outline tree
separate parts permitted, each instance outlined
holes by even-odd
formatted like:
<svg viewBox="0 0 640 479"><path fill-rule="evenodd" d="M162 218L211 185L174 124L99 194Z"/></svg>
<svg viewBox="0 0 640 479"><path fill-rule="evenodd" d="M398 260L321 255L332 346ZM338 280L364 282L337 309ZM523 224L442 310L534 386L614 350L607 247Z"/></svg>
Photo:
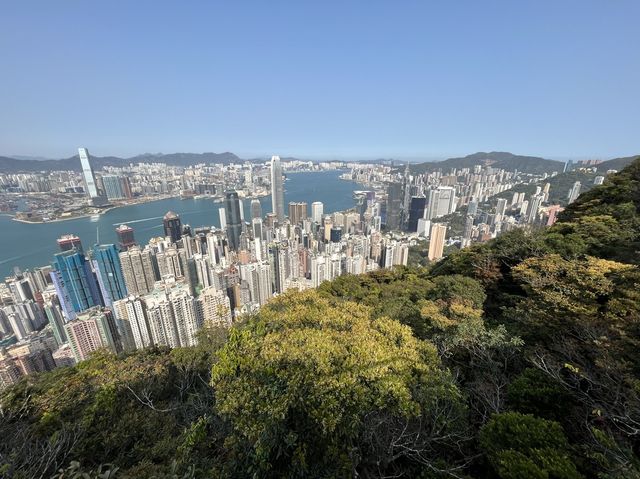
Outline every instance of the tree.
<svg viewBox="0 0 640 479"><path fill-rule="evenodd" d="M500 478L505 479L536 478L545 479L549 478L560 479L577 479L581 477L570 455L569 445L562 429L558 423L515 412L494 415L488 423L480 430L480 444L490 463Z"/></svg>
<svg viewBox="0 0 640 479"><path fill-rule="evenodd" d="M233 330L226 346L221 350L218 363L212 369L218 411L231 422L235 433L227 444L244 451L246 462L241 468L264 477L328 477L358 474L366 476L397 472L409 467L424 467L434 470L447 470L449 457L440 448L446 444L461 447L464 438L460 430L463 413L459 393L448 374L441 369L434 346L414 338L409 328L387 318L372 319L371 308L349 302L336 305L314 292L284 294L272 301L241 329Z"/></svg>

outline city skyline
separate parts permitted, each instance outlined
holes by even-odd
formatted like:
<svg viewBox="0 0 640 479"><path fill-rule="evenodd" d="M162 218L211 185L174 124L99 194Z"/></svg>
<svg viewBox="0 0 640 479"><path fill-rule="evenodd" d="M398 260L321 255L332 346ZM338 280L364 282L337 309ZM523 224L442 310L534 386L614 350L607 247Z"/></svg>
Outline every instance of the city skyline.
<svg viewBox="0 0 640 479"><path fill-rule="evenodd" d="M3 76L0 97L5 113L0 121L0 141L6 154L63 157L78 143L91 145L92 151L127 157L147 151L232 151L246 159L277 152L282 156L301 156L307 158L444 158L476 151L513 151L555 158L608 158L638 153L635 132L640 129L634 106L639 104L640 61L635 51L635 20L640 14L639 2L545 1L516 6L508 1L437 3L406 1L394 6L385 2L264 5L254 1L250 7L226 3L194 2L187 8L166 2L53 5L44 1L13 2L5 7L0 25Z"/></svg>

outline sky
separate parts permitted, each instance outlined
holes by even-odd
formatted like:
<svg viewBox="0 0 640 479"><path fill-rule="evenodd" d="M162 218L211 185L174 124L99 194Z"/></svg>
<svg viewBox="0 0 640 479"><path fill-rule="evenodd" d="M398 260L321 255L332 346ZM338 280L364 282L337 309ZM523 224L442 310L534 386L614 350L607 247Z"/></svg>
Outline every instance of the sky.
<svg viewBox="0 0 640 479"><path fill-rule="evenodd" d="M417 159L445 158L481 151L502 151L555 158L606 158L640 153L640 0L503 0L403 0L241 1L6 0L0 12L0 155L27 155L57 158L72 156L81 145L97 156L132 156L143 153L232 151L245 159L274 154L314 159L353 159L376 158Z"/></svg>

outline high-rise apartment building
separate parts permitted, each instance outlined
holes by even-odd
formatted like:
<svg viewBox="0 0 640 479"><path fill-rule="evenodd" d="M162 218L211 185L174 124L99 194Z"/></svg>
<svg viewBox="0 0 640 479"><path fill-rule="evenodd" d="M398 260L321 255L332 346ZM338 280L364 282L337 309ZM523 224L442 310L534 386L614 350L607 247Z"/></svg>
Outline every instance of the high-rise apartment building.
<svg viewBox="0 0 640 479"><path fill-rule="evenodd" d="M112 312L106 308L95 307L80 314L78 314L77 318L65 324L65 329L74 356L77 362L87 359L94 351L103 348L107 348L114 352L120 352L122 349L120 338Z"/></svg>
<svg viewBox="0 0 640 479"><path fill-rule="evenodd" d="M230 326L232 321L232 317L229 297L221 291L213 287L203 289L197 300L198 313L202 319L204 325L209 326Z"/></svg>
<svg viewBox="0 0 640 479"><path fill-rule="evenodd" d="M576 181L570 190L568 194L568 204L570 204L574 202L578 197L580 193L581 187L581 183L580 181Z"/></svg>
<svg viewBox="0 0 640 479"><path fill-rule="evenodd" d="M272 211L276 216L277 220L281 225L285 217L284 204L284 189L282 173L282 168L279 156L272 156L270 168L271 168L271 183L272 205Z"/></svg>
<svg viewBox="0 0 640 479"><path fill-rule="evenodd" d="M428 258L431 261L442 259L443 253L446 233L447 227L442 224L436 223L432 225L431 230L429 243Z"/></svg>
<svg viewBox="0 0 640 479"><path fill-rule="evenodd" d="M142 250L137 246L132 246L126 251L120 253L120 258L126 289L129 294L145 294L151 291L157 278L156 269L151 251L148 247Z"/></svg>

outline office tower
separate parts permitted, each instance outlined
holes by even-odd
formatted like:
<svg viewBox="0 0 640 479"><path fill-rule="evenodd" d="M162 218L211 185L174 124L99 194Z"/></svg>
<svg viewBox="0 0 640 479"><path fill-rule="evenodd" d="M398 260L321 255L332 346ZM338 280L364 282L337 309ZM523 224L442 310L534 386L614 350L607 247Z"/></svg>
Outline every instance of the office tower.
<svg viewBox="0 0 640 479"><path fill-rule="evenodd" d="M580 193L581 185L580 181L576 181L570 190L568 194L568 204L570 204L574 202L578 197Z"/></svg>
<svg viewBox="0 0 640 479"><path fill-rule="evenodd" d="M102 348L107 348L116 353L123 351L120 338L112 312L106 308L95 307L80 314L78 314L77 318L65 324L66 333L75 359L79 362L88 358L92 352Z"/></svg>
<svg viewBox="0 0 640 479"><path fill-rule="evenodd" d="M403 196L403 185L400 183L389 183L387 187L386 218L386 225L388 230L397 230L401 229Z"/></svg>
<svg viewBox="0 0 640 479"><path fill-rule="evenodd" d="M127 294L124 277L121 264L118 250L114 244L108 244L104 245L94 245L91 252L92 260L102 294L104 306L110 306L112 302L124 298Z"/></svg>
<svg viewBox="0 0 640 479"><path fill-rule="evenodd" d="M83 177L87 189L87 193L92 200L100 197L98 192L93 169L90 163L90 158L89 154L88 149L84 148L79 148L78 150L80 159Z"/></svg>
<svg viewBox="0 0 640 479"><path fill-rule="evenodd" d="M288 206L289 208L289 217L291 225L297 225L302 223L307 217L307 202L290 202Z"/></svg>
<svg viewBox="0 0 640 479"><path fill-rule="evenodd" d="M146 305L143 299L137 295L133 295L118 301L114 302L113 308L117 320L124 324L122 328L125 331L130 332L133 345L136 349L142 349L154 345L152 338L146 311Z"/></svg>
<svg viewBox="0 0 640 479"><path fill-rule="evenodd" d="M145 294L151 291L157 278L156 271L154 264L154 259L149 248L142 250L137 246L132 246L127 251L119 253L126 289L129 294Z"/></svg>
<svg viewBox="0 0 640 479"><path fill-rule="evenodd" d="M177 243L181 239L182 233L182 228L181 221L178 215L172 211L168 211L163 218L163 224L165 237L169 237L172 243Z"/></svg>
<svg viewBox="0 0 640 479"><path fill-rule="evenodd" d="M499 198L497 201L496 210L496 214L498 214L502 216L504 216L505 212L506 212L507 200L503 198Z"/></svg>
<svg viewBox="0 0 640 479"><path fill-rule="evenodd" d="M121 177L114 175L104 175L101 177L104 190L108 199L111 200L118 200L126 198L124 191L123 192Z"/></svg>
<svg viewBox="0 0 640 479"><path fill-rule="evenodd" d="M429 191L429 195L426 218L430 220L450 214L455 211L456 202L455 189L451 187L440 187Z"/></svg>
<svg viewBox="0 0 640 479"><path fill-rule="evenodd" d="M411 181L409 165L408 163L405 168L402 184L402 203L400 217L400 225L401 229L406 230L409 219L409 213L411 201Z"/></svg>
<svg viewBox="0 0 640 479"><path fill-rule="evenodd" d="M80 252L84 251L83 250L80 238L74 235L64 235L60 237L57 241L58 246L61 252L68 251L75 249Z"/></svg>
<svg viewBox="0 0 640 479"><path fill-rule="evenodd" d="M220 226L221 230L226 230L227 226L226 214L225 209L224 207L218 209L219 214Z"/></svg>
<svg viewBox="0 0 640 479"><path fill-rule="evenodd" d="M437 260L442 258L443 254L447 226L437 223L432 225L430 234L430 238L428 254L428 259L431 261Z"/></svg>
<svg viewBox="0 0 640 479"><path fill-rule="evenodd" d="M407 230L410 232L417 232L418 226L418 220L424 218L427 198L425 197L416 197L411 197L407 226Z"/></svg>
<svg viewBox="0 0 640 479"><path fill-rule="evenodd" d="M277 220L281 225L285 217L284 206L284 189L281 164L279 156L272 156L271 161L271 183L272 205L272 211L276 216Z"/></svg>
<svg viewBox="0 0 640 479"><path fill-rule="evenodd" d="M83 254L74 250L71 250L55 254L53 264L56 274L52 274L52 278L61 302L64 301L66 306L77 313L93 307L102 305L102 300L99 289L98 283L91 269L91 266Z"/></svg>
<svg viewBox="0 0 640 479"><path fill-rule="evenodd" d="M197 300L197 306L204 325L207 326L231 326L232 321L232 317L229 297L223 292L212 287L208 287L203 290Z"/></svg>
<svg viewBox="0 0 640 479"><path fill-rule="evenodd" d="M252 223L253 235L254 239L258 239L262 240L263 238L263 223L261 218L253 218Z"/></svg>
<svg viewBox="0 0 640 479"><path fill-rule="evenodd" d="M323 207L324 207L323 203L318 201L316 201L312 203L311 207L312 215L311 217L312 221L319 225L321 224L324 211Z"/></svg>
<svg viewBox="0 0 640 479"><path fill-rule="evenodd" d="M237 192L235 191L228 191L225 196L225 201L224 205L226 222L226 231L230 249L234 251L238 251L240 244L240 236L242 232L242 221L240 213L240 204Z"/></svg>
<svg viewBox="0 0 640 479"><path fill-rule="evenodd" d="M116 228L116 233L118 240L118 244L120 251L125 251L129 248L135 245L134 230L127 225L121 225Z"/></svg>
<svg viewBox="0 0 640 479"><path fill-rule="evenodd" d="M251 200L251 218L253 219L258 218L262 218L262 209L261 204L259 199L256 198Z"/></svg>
<svg viewBox="0 0 640 479"><path fill-rule="evenodd" d="M342 227L338 226L332 226L330 232L330 242L334 243L338 243L341 241L342 235Z"/></svg>

